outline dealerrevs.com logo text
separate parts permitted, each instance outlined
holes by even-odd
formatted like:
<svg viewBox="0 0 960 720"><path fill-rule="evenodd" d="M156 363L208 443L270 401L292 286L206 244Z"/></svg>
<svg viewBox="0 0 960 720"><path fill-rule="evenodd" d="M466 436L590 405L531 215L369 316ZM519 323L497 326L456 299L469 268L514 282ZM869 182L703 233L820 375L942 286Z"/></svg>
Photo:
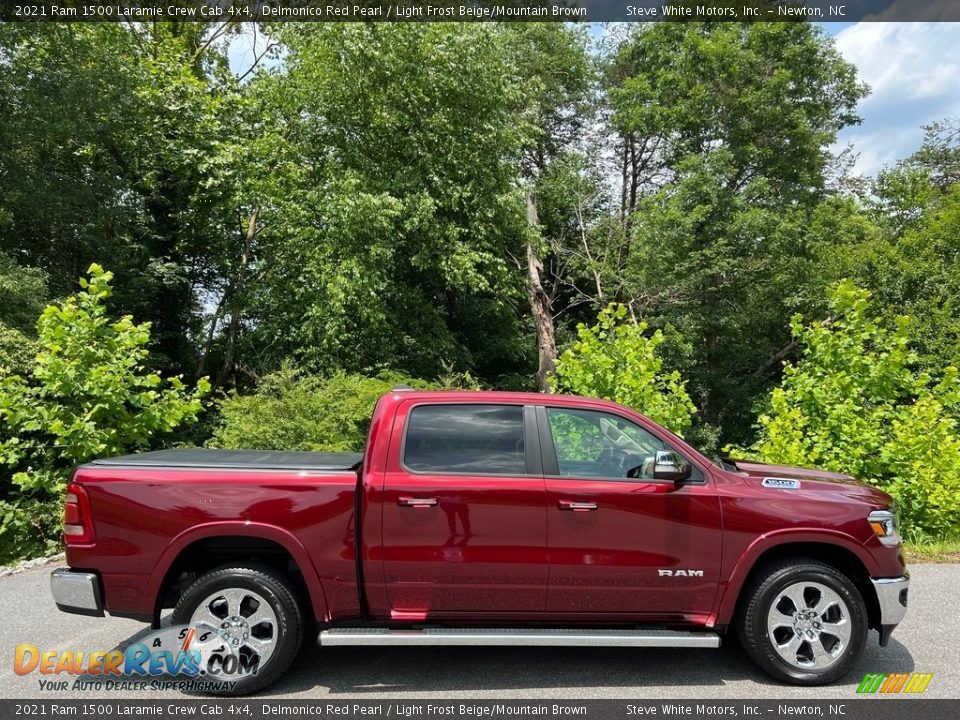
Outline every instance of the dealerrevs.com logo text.
<svg viewBox="0 0 960 720"><path fill-rule="evenodd" d="M235 681L258 673L258 657L243 654L223 641L216 629L199 624L195 626L173 626L154 632L122 649L82 651L45 650L32 643L19 643L14 650L14 671L19 676L39 675L40 688L44 690L107 690L124 691L172 688L199 691L228 691Z"/></svg>

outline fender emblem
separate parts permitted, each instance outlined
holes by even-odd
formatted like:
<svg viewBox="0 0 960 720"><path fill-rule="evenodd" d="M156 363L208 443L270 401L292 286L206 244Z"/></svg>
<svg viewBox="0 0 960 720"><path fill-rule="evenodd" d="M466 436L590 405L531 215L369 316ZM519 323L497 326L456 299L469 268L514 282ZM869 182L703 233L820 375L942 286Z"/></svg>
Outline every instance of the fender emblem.
<svg viewBox="0 0 960 720"><path fill-rule="evenodd" d="M704 571L700 570L686 569L688 570L681 569L676 571L667 569L659 569L658 572L660 577L704 577Z"/></svg>
<svg viewBox="0 0 960 720"><path fill-rule="evenodd" d="M762 486L767 488L782 489L800 489L800 481L795 479L787 478L767 477L762 480Z"/></svg>

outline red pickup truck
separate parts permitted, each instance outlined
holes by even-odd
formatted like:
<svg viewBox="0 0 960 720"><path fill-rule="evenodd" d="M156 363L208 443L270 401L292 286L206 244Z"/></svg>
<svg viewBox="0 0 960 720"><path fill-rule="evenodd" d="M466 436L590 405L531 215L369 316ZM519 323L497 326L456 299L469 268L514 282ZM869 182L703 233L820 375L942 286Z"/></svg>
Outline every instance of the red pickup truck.
<svg viewBox="0 0 960 720"><path fill-rule="evenodd" d="M709 460L679 437L626 407L596 399L523 393L414 391L399 388L378 400L364 455L174 449L96 461L76 469L66 495L65 532L68 565L52 573L52 594L61 611L138 618L158 626L163 609L173 608L173 623L210 626L258 669L232 687L232 694L252 692L276 680L290 665L306 633L315 633L320 645L538 645L718 647L724 634L736 630L748 654L768 673L787 682L812 685L838 680L857 662L871 627L884 645L905 614L909 581L891 497L844 475L740 461Z"/></svg>

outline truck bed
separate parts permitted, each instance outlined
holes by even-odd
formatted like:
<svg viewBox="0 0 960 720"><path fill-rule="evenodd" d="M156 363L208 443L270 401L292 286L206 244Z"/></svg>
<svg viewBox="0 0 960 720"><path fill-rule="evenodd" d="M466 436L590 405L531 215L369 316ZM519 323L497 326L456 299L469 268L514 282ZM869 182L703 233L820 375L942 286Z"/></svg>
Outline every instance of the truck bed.
<svg viewBox="0 0 960 720"><path fill-rule="evenodd" d="M94 460L89 465L101 467L207 469L280 470L293 470L339 472L354 470L362 463L363 454L346 452L332 453L242 450L183 449L170 449Z"/></svg>

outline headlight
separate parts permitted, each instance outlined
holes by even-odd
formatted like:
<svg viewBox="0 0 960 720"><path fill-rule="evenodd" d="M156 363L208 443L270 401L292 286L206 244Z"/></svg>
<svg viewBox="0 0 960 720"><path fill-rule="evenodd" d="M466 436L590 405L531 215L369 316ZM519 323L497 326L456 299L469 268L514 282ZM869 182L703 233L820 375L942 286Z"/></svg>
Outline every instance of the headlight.
<svg viewBox="0 0 960 720"><path fill-rule="evenodd" d="M899 532L899 518L895 508L887 510L878 510L871 512L868 516L868 520L874 532L883 544L890 546L894 546L900 544L901 540Z"/></svg>

